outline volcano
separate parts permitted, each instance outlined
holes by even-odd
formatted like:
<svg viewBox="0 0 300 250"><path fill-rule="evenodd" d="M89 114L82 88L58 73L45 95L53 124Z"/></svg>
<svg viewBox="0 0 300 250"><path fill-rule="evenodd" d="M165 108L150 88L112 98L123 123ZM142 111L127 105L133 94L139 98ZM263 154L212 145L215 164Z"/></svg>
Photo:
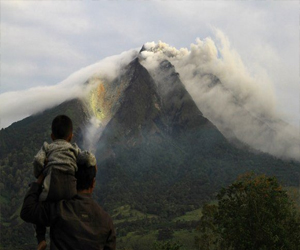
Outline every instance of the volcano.
<svg viewBox="0 0 300 250"><path fill-rule="evenodd" d="M125 236L130 232L141 231L145 228L158 230L177 217L201 207L204 202L214 199L214 195L221 187L229 184L240 174L251 171L277 176L284 185L296 186L300 164L294 160L281 159L260 151L241 141L231 131L229 136L218 129L220 121L218 127L203 114L182 82L180 75L170 61L165 59L160 61L155 70L148 70L143 64L143 60L139 53L131 62L123 67L118 76L111 81L100 75L92 75L83 85L91 87L85 98L69 100L57 106L19 121L0 131L1 201L1 227L7 229L1 241L11 244L18 237L17 245L28 243L28 226L21 222L17 214L28 185L32 178L31 161L44 140L49 142L51 121L57 114L67 114L74 122L74 140L81 148L93 151L97 157L98 170L95 196L99 203L113 215L120 237ZM128 207L134 216L130 219L120 212ZM217 77L210 76L213 80L210 87L223 84ZM268 126L260 119L262 126ZM181 227L188 227L192 224L185 224ZM245 114L251 115L246 109Z"/></svg>

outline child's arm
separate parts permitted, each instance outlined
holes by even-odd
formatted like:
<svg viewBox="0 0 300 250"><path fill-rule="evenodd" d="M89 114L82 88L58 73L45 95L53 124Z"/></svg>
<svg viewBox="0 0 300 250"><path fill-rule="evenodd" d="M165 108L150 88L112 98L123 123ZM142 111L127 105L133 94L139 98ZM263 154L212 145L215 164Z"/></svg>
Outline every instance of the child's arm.
<svg viewBox="0 0 300 250"><path fill-rule="evenodd" d="M34 175L37 179L39 177L43 170L47 160L46 149L48 148L48 144L45 142L44 144L37 154L35 155L33 163L33 169Z"/></svg>

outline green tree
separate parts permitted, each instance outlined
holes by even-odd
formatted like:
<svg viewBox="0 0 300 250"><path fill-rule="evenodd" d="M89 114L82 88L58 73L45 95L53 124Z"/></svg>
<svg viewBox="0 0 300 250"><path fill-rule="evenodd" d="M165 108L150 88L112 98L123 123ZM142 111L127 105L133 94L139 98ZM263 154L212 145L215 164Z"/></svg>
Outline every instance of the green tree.
<svg viewBox="0 0 300 250"><path fill-rule="evenodd" d="M209 206L204 207L203 215L200 221L198 243L206 234L206 242L202 249L238 249L261 250L266 249L270 250L281 249L293 250L299 249L300 243L300 231L299 214L294 204L275 177L267 177L264 175L257 175L250 173L239 177L234 183L220 191L217 196L218 200L218 205L209 207Z"/></svg>
<svg viewBox="0 0 300 250"><path fill-rule="evenodd" d="M218 236L217 230L217 226L214 220L214 218L218 210L218 209L217 205L213 204L205 204L202 211L202 217L199 224L197 228L197 230L201 232L200 235L195 237L195 244L198 250L212 250L219 249L218 242L219 234Z"/></svg>

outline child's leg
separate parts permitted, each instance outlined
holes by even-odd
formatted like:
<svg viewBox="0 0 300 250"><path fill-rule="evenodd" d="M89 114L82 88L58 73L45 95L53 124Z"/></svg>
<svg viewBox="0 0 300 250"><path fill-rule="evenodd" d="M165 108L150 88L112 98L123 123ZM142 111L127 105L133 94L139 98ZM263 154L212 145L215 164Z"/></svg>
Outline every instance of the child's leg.
<svg viewBox="0 0 300 250"><path fill-rule="evenodd" d="M45 241L46 229L46 227L42 225L36 225L36 234L37 242L40 243L41 241Z"/></svg>

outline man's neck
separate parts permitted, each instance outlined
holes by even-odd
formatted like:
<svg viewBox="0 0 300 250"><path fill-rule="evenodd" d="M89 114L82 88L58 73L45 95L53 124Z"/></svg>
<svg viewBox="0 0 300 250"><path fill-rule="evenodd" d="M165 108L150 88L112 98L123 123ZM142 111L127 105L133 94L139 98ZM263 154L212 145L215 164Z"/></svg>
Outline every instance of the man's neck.
<svg viewBox="0 0 300 250"><path fill-rule="evenodd" d="M90 189L78 190L77 193L80 194L92 194L93 190L94 189L88 188Z"/></svg>

